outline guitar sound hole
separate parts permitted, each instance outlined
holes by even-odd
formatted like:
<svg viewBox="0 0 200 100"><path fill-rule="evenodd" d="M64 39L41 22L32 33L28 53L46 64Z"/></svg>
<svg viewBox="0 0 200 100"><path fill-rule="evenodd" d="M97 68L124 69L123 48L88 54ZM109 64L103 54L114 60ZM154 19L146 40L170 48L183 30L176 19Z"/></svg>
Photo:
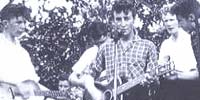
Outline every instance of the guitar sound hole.
<svg viewBox="0 0 200 100"><path fill-rule="evenodd" d="M107 91L105 91L103 95L103 97L104 99L102 100L111 100L112 96L113 96L111 91L109 90Z"/></svg>

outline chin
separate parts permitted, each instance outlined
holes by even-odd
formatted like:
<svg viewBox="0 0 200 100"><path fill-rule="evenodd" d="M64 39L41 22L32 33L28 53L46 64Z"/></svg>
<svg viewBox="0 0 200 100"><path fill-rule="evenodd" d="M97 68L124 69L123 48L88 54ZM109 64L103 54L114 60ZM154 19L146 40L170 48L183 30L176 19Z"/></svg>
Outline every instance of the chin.
<svg viewBox="0 0 200 100"><path fill-rule="evenodd" d="M130 32L125 32L123 33L122 34L122 35L127 36L131 35L130 34Z"/></svg>

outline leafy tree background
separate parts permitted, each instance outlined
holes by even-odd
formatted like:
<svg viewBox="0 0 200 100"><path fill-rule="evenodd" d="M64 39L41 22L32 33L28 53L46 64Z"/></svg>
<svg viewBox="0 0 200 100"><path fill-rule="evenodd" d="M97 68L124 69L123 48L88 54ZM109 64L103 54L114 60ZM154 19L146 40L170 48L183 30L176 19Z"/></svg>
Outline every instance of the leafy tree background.
<svg viewBox="0 0 200 100"><path fill-rule="evenodd" d="M88 33L88 28L89 24L95 20L98 20L107 23L111 23L109 20L111 15L110 14L112 2L111 0L67 0L64 2L69 2L73 3L70 14L66 8L61 6L55 7L53 9L49 10L46 9L45 6L49 0L35 0L38 2L42 2L37 12L37 15L33 16L32 20L26 29L30 30L26 32L29 33L21 38L21 43L24 48L29 52L31 57L37 73L41 77L40 83L46 86L51 89L57 89L58 79L59 76L65 73L71 73L71 68L76 62L84 51L87 49L90 44L90 37ZM151 31L150 28L155 28L154 24L160 24L161 20L160 13L159 9L167 2L172 2L175 0L128 0L130 1L135 4L135 5L139 19L142 21L142 26L138 27L139 35L143 38L148 39L152 41L157 45L158 49L163 40L168 37L167 32L161 28L162 29L156 29L156 31ZM21 0L24 5L29 1ZM10 0L11 4L17 0ZM42 15L46 12L46 16ZM56 0L57 3L61 0ZM80 20L78 18L82 16ZM93 1L94 3L90 2Z"/></svg>

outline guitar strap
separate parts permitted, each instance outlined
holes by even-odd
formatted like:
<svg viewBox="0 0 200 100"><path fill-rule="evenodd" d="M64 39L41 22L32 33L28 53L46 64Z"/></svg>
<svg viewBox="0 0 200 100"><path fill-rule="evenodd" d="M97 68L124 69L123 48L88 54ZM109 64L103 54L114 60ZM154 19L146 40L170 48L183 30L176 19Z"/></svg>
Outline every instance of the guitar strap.
<svg viewBox="0 0 200 100"><path fill-rule="evenodd" d="M15 94L11 87L9 87L9 90L11 94L13 100L15 99Z"/></svg>

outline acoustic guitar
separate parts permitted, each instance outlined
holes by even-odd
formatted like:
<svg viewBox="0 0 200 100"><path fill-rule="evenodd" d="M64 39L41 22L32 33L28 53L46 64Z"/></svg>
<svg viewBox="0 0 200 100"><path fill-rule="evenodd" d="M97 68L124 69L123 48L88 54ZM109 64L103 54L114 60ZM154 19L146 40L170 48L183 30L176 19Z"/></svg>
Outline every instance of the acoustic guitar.
<svg viewBox="0 0 200 100"><path fill-rule="evenodd" d="M40 90L40 88L37 83L31 80L25 80L27 81L23 81L21 84L17 85L5 82L0 82L0 84L4 84L2 85L0 85L0 100L15 100L17 97L17 100L20 98L23 100L29 100L29 98L39 97L44 98L44 96L47 97L55 98L58 97L66 98L66 100L70 98L70 94L71 95L69 91L44 91Z"/></svg>
<svg viewBox="0 0 200 100"><path fill-rule="evenodd" d="M87 85L89 84L89 86L85 86L85 87L89 92L93 99L94 100L112 100L113 98L113 80L109 82L107 83L109 84L100 85L102 84L99 82L97 82L93 80L92 76L88 75L87 75L80 77L84 79L82 80L86 80L86 83L83 83ZM120 96L118 96L118 100L122 100L121 95L126 91L141 83L144 79L146 79L145 73L143 74L142 74L136 78L129 81L123 84L118 85L117 90L117 95L120 95ZM175 70L173 69L172 69L168 66L158 66L160 67L156 69L156 75L153 75L157 77L164 76L169 73L173 72ZM118 77L118 81L121 81L120 77L119 79ZM101 84L98 84L96 83L100 83ZM151 82L153 82L152 80Z"/></svg>

